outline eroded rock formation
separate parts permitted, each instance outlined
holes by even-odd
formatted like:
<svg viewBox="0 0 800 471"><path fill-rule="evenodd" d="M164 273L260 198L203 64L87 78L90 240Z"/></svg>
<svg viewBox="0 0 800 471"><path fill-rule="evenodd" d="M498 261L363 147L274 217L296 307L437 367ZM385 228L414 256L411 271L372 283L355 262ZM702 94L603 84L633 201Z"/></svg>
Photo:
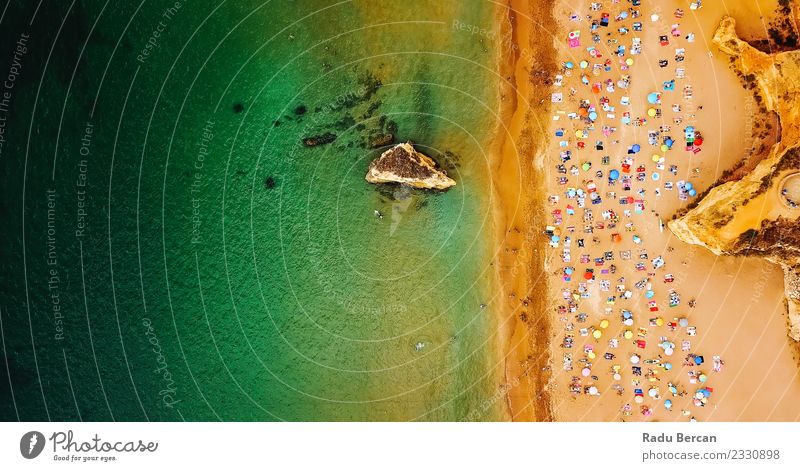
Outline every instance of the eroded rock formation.
<svg viewBox="0 0 800 471"><path fill-rule="evenodd" d="M365 178L369 183L397 183L407 185L415 188L444 190L455 185L455 181L447 176L444 172L437 169L436 164L431 158L415 150L410 143L401 143L384 152L371 163Z"/></svg>

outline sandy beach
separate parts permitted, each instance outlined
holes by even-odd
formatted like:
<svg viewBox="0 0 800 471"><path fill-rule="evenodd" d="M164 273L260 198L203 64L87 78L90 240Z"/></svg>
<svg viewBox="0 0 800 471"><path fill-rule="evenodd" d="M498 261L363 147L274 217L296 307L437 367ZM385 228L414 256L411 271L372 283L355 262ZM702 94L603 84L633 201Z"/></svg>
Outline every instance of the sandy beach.
<svg viewBox="0 0 800 471"><path fill-rule="evenodd" d="M549 112L549 88L536 85L550 78L557 68L550 43L534 40L535 32L552 24L550 6L526 0L512 0L501 12L501 38L500 71L505 80L501 93L501 113L504 125L500 127L496 144L499 157L492 173L496 195L495 218L496 238L499 251L496 263L501 295L500 320L501 362L504 366L508 418L517 421L552 421L551 398L547 387L549 362L550 318L540 314L546 311L546 280L540 271L544 261L544 243L537 229L543 220L541 201L543 181L541 173L530 170L541 165L541 153L545 146L547 122L539 118Z"/></svg>
<svg viewBox="0 0 800 471"><path fill-rule="evenodd" d="M694 200L689 191L699 194L731 170L751 168L778 133L772 116L762 114L711 38L724 14L736 17L738 33L747 40L764 37L778 1L737 2L707 1L694 11L688 0L656 2L596 2L558 2L550 13L539 2L510 1L513 14L508 25L522 53L505 56L500 68L509 78L502 102L508 126L494 180L500 202L496 223L498 240L502 242L497 268L505 302L502 313L509 417L514 420L602 421L621 420L698 421L799 420L800 383L796 343L787 337L782 270L761 259L717 256L700 247L683 243L661 224ZM591 180L603 203L591 204L587 189L585 208L564 196L568 187L585 189ZM627 156L635 170L628 192L610 174ZM683 138L687 125L703 135L702 149L686 153ZM586 105L600 115L593 120L569 117ZM600 37L593 41L590 22L599 20L608 12L610 25L594 28ZM605 89L606 79L616 85L623 75L629 77L627 88ZM558 239L549 246L541 231L552 226ZM568 46L569 31L580 31L580 46ZM668 134L676 143L666 151L658 148ZM632 38L641 38L639 54L631 55ZM617 201L630 193L637 204L624 205ZM542 38L553 38L558 58L552 63L551 44ZM659 104L648 104L649 93L659 92ZM633 123L619 124L623 112L629 112ZM569 162L559 157L566 148L572 152ZM600 55L591 58L586 48L593 46ZM586 224L595 224L594 233L583 233ZM563 259L565 247L571 249L571 260ZM627 47L624 55L617 54L619 44ZM551 100L551 93L561 93L561 100ZM601 110L604 97L612 108ZM633 313L627 325L623 313ZM643 149L631 154L634 143ZM585 72L577 64L588 61Z"/></svg>

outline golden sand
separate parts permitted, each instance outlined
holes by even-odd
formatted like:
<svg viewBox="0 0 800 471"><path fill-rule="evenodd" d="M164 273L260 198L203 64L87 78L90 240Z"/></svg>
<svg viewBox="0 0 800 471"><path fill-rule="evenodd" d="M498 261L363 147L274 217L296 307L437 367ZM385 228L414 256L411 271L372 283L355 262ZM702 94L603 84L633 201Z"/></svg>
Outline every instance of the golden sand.
<svg viewBox="0 0 800 471"><path fill-rule="evenodd" d="M507 391L507 412L510 419L521 421L546 421L552 419L549 392L547 388L549 360L549 317L546 312L546 282L541 271L544 253L539 227L543 223L541 201L542 176L535 168L544 146L547 122L541 123L538 118L549 113L549 91L547 87L532 85L554 76L555 65L551 44L533 35L552 24L550 6L524 0L511 0L501 13L501 36L510 39L502 45L500 71L506 81L501 92L501 115L504 119L497 138L498 158L492 172L497 204L494 212L499 254L495 261L502 295L500 311L501 341Z"/></svg>
<svg viewBox="0 0 800 471"><path fill-rule="evenodd" d="M633 402L630 384L622 397L609 390L611 380L600 378L601 397L570 395L568 385L575 372L564 372L561 366L563 326L554 309L560 299L560 280L552 276L555 260L545 260L545 255L557 257L554 251L543 247L542 229L546 223L546 194L559 194L563 189L554 181L558 145L547 141L560 122L550 123L549 90L537 72L547 71L546 79L554 76L550 37L555 39L558 63L575 59L565 44L569 13L589 14L589 1L559 2L552 6L547 2L512 0L508 6L517 13L507 21L520 48L530 47L534 60L524 61L524 54L509 55L500 67L509 80L503 102L508 132L504 135L494 180L500 202L496 212L497 235L501 249L497 267L505 302L503 311L509 415L515 420L609 421L622 419L621 405ZM800 382L793 344L785 334L782 270L762 260L716 256L703 249L682 243L667 230L659 231L659 216L643 218L636 226L644 241L643 248L654 254L664 253L677 280L673 286L686 299L697 298L696 308L681 307L698 331L693 347L710 355L719 355L727 362L722 373L715 373L713 384L715 392L707 408L689 407L687 398L674 398L673 413L660 408L648 420L681 421L689 418L679 413L684 408L699 420L800 420ZM757 152L756 127L766 117L757 115L753 99L730 69L727 58L712 45L711 38L720 19L727 13L736 16L745 36L766 35L766 25L777 1L727 2L707 0L699 12L689 12L687 1L644 2L641 8L646 29L641 35L644 49L629 73L635 78L626 95L642 97L668 79L656 64L661 52L656 30L649 24L651 11L657 9L669 29L673 10L679 7L686 11L680 30L696 34L696 41L686 46L686 79L694 88L693 124L702 131L707 142L701 155L680 157L682 176L702 192L728 170ZM672 193L658 198L648 197L648 207L665 220L682 205ZM577 75L565 77L564 90L581 89ZM623 143L636 141L633 129L621 129L618 137ZM608 241L592 248L594 253L612 249ZM671 376L685 379L686 370L678 365ZM637 411L625 420L643 420ZM644 356L657 354L652 345ZM573 352L581 351L580 337Z"/></svg>

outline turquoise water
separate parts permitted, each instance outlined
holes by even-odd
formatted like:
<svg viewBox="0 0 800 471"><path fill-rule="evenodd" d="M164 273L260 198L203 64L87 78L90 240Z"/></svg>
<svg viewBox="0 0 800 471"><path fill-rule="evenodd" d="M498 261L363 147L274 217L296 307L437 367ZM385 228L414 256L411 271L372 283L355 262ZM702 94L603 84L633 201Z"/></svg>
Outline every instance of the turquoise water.
<svg viewBox="0 0 800 471"><path fill-rule="evenodd" d="M498 419L501 405L491 402L498 383L490 269L490 184L486 148L496 118L495 52L479 37L452 29L453 19L490 28L496 11L486 2L222 2L218 4L110 4L89 0L55 7L9 6L3 17L3 72L11 66L13 46L24 32L30 36L7 116L2 153L2 321L5 357L10 379L0 379L0 418L7 420L422 420ZM459 184L446 194L372 186L363 180L369 162L382 151L369 146L370 140L386 132L411 142L441 163ZM303 138L335 133L333 143L306 148Z"/></svg>

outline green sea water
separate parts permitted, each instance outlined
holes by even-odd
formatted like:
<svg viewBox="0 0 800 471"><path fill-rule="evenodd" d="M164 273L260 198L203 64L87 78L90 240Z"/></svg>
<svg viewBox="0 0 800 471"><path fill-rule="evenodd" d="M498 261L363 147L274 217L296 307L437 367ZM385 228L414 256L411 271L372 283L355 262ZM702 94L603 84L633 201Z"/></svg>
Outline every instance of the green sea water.
<svg viewBox="0 0 800 471"><path fill-rule="evenodd" d="M491 29L497 7L485 1L326 1L112 2L87 0L35 6L35 2L9 2L1 16L0 74L16 73L4 111L0 106L2 199L0 314L4 361L0 363L0 416L1 420L490 420L501 417L492 283L491 186L487 149L497 117L497 54L490 38L453 28L453 21ZM383 149L369 144L388 132L435 158L459 184L444 194L370 185L363 179L368 165ZM308 148L302 139L328 134L335 141Z"/></svg>

